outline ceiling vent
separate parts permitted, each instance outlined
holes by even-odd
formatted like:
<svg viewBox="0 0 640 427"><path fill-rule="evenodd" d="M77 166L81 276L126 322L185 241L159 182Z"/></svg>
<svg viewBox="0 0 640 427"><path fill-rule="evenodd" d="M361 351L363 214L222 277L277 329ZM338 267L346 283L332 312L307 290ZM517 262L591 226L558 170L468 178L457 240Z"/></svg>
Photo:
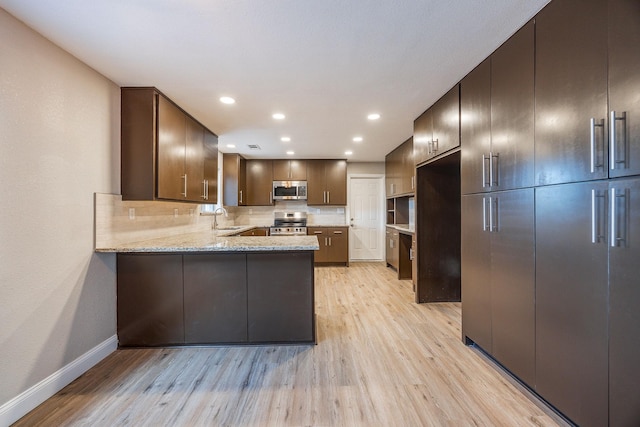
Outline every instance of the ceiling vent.
<svg viewBox="0 0 640 427"><path fill-rule="evenodd" d="M256 144L248 144L248 148L252 150L261 150L260 146Z"/></svg>

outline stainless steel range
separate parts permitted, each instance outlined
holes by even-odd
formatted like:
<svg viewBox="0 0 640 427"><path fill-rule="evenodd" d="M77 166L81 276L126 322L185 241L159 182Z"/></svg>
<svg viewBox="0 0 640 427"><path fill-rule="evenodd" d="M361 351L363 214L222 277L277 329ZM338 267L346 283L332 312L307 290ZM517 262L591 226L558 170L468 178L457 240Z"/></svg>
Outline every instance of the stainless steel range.
<svg viewBox="0 0 640 427"><path fill-rule="evenodd" d="M307 235L307 212L274 212L274 225L270 229L270 236L276 236Z"/></svg>

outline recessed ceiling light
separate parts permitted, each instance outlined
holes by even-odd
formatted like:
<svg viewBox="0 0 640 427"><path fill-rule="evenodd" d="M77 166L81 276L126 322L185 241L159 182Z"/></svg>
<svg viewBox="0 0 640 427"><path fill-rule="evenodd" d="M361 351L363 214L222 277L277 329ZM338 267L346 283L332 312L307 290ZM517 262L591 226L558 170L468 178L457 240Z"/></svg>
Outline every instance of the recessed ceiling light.
<svg viewBox="0 0 640 427"><path fill-rule="evenodd" d="M353 138L353 141L356 142L361 142L363 141L363 137L359 136L357 136Z"/></svg>
<svg viewBox="0 0 640 427"><path fill-rule="evenodd" d="M289 155L293 155L295 154L294 151L287 151L286 154Z"/></svg>
<svg viewBox="0 0 640 427"><path fill-rule="evenodd" d="M372 113L367 116L368 120L377 120L381 117L379 113Z"/></svg>
<svg viewBox="0 0 640 427"><path fill-rule="evenodd" d="M219 98L220 102L224 103L225 104L233 104L236 102L234 98L226 96L223 96Z"/></svg>
<svg viewBox="0 0 640 427"><path fill-rule="evenodd" d="M291 138L286 136L282 137L281 136L281 141L284 142L290 142L291 140Z"/></svg>
<svg viewBox="0 0 640 427"><path fill-rule="evenodd" d="M345 151L345 155L352 155L353 153L353 152L349 150L350 151Z"/></svg>
<svg viewBox="0 0 640 427"><path fill-rule="evenodd" d="M285 115L282 113L275 113L272 115L273 119L280 120L281 120L285 119Z"/></svg>
<svg viewBox="0 0 640 427"><path fill-rule="evenodd" d="M237 147L233 144L227 144L226 147L229 148L234 148Z"/></svg>

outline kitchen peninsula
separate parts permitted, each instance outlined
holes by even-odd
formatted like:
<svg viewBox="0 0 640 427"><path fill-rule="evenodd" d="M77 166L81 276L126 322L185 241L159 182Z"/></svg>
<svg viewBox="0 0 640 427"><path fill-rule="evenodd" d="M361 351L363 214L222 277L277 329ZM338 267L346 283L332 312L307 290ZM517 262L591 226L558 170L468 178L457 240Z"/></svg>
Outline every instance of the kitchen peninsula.
<svg viewBox="0 0 640 427"><path fill-rule="evenodd" d="M261 237L227 236L231 231L210 231L180 235L100 248L95 248L97 252L117 252L117 324L119 345L125 347L225 344L263 344L267 343L290 344L315 343L314 280L314 251L320 249L316 236L293 236ZM237 233L253 227L232 230Z"/></svg>

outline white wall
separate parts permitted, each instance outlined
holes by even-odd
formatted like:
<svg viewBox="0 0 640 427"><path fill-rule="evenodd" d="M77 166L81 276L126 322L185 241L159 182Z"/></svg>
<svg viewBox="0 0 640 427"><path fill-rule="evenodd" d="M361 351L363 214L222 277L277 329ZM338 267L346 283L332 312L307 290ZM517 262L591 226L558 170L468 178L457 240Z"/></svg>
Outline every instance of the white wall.
<svg viewBox="0 0 640 427"><path fill-rule="evenodd" d="M120 95L116 85L25 26L0 8L0 199L2 203L0 213L0 406L116 334L115 281L115 254L96 255L93 251L93 192L120 193L119 152Z"/></svg>
<svg viewBox="0 0 640 427"><path fill-rule="evenodd" d="M347 162L347 172L349 175L354 174L385 174L385 165L384 161L382 162Z"/></svg>

